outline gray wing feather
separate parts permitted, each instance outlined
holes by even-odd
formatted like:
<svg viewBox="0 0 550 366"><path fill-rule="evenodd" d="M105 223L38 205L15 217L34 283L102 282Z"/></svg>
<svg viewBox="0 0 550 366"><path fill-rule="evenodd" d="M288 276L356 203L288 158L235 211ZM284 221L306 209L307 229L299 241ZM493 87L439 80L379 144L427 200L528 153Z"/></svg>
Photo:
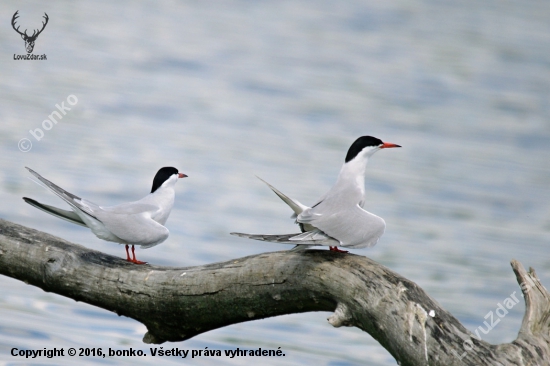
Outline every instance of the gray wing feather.
<svg viewBox="0 0 550 366"><path fill-rule="evenodd" d="M119 205L108 207L100 207L103 211L114 214L121 214L130 215L144 213L148 212L153 213L159 210L159 207L154 205L142 203L130 202L132 203L124 203Z"/></svg>

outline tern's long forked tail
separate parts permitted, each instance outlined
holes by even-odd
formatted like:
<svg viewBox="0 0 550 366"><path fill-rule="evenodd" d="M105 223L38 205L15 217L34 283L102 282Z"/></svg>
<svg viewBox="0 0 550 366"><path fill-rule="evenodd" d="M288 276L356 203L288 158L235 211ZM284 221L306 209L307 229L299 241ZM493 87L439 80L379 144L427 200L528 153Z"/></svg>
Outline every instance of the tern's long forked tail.
<svg viewBox="0 0 550 366"><path fill-rule="evenodd" d="M81 198L63 189L31 169L27 167L26 168L38 181L31 179L36 183L48 189L63 200L73 208L80 211L94 219L100 222L93 214L89 207L83 204ZM52 206L45 205L31 199L27 198L24 200L31 205L50 214L80 225L82 224L75 221L69 211L56 208ZM69 215L64 215L69 212ZM82 219L80 219L81 223Z"/></svg>
<svg viewBox="0 0 550 366"><path fill-rule="evenodd" d="M69 211L44 204L38 202L34 200L27 197L23 197L24 201L34 207L41 210L54 216L70 222L81 226L88 227L76 213L72 211Z"/></svg>
<svg viewBox="0 0 550 366"><path fill-rule="evenodd" d="M251 234L232 232L231 235L257 240L287 244L313 246L317 245L332 246L337 246L341 244L335 239L325 234L319 230L315 229L316 230L301 233L273 235L269 234Z"/></svg>
<svg viewBox="0 0 550 366"><path fill-rule="evenodd" d="M304 210L308 208L308 207L300 203L300 202L289 197L284 194L268 183L264 180L259 177L256 177L259 179L263 182L280 198L294 211L295 215L296 216L303 212Z"/></svg>
<svg viewBox="0 0 550 366"><path fill-rule="evenodd" d="M289 241L290 238L294 236L300 235L299 233L291 234L283 234L279 235L275 234L274 235L266 234L249 234L243 233L231 232L230 235L232 235L251 239L256 240L272 242L291 244Z"/></svg>

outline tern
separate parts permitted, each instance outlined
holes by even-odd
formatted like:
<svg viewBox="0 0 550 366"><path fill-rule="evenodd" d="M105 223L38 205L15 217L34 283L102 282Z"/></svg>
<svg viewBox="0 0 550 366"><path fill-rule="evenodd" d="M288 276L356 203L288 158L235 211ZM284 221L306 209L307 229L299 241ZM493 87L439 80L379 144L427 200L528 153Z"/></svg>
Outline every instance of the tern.
<svg viewBox="0 0 550 366"><path fill-rule="evenodd" d="M344 252L338 246L348 248L362 248L374 246L383 234L386 226L383 219L363 209L365 201L365 173L368 160L374 153L382 149L402 147L399 145L386 142L371 136L361 136L351 145L349 149L335 185L311 207L304 205L298 201L285 195L265 181L261 180L294 211L293 217L303 233L285 234L279 235L261 234L229 233L233 235L257 240L297 245L294 249L304 249L310 246L328 246L331 251Z"/></svg>
<svg viewBox="0 0 550 366"><path fill-rule="evenodd" d="M40 203L28 197L22 197L28 204L52 215L78 225L87 227L100 239L126 245L127 261L137 264L143 264L147 263L136 259L134 245L139 245L143 248L150 248L163 242L169 237L169 231L164 225L173 207L175 196L174 186L179 178L188 177L173 167L163 167L156 174L154 178L151 193L140 200L108 207L100 206L66 191L27 167L26 169L40 181L35 182L47 188L63 200L71 207L71 211L66 210ZM132 246L132 259L129 253L129 245Z"/></svg>

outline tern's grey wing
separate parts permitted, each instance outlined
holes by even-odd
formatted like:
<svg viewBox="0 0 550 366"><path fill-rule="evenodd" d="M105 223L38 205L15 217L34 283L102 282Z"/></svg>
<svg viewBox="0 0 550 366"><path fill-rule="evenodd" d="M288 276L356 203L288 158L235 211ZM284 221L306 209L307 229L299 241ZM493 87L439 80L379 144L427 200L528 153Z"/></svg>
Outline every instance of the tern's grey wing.
<svg viewBox="0 0 550 366"><path fill-rule="evenodd" d="M72 207L79 210L89 216L97 220L97 217L95 217L92 207L98 207L94 204L92 202L86 201L75 195L71 193L66 191L60 187L38 174L38 173L27 167L25 168L38 179L42 185L51 190L55 194L66 202Z"/></svg>
<svg viewBox="0 0 550 366"><path fill-rule="evenodd" d="M124 214L128 215L144 213L153 213L161 209L157 206L150 204L131 202L129 203L125 203L114 206L108 207L100 207L103 211L115 214Z"/></svg>
<svg viewBox="0 0 550 366"><path fill-rule="evenodd" d="M385 221L381 218L363 209L358 205L354 205L350 209L337 211L327 209L324 213L322 206L319 209L307 210L297 217L297 221L301 223L306 223L314 226L330 237L334 238L340 242L340 246L351 248L361 248L374 246L385 231Z"/></svg>
<svg viewBox="0 0 550 366"><path fill-rule="evenodd" d="M23 196L24 201L32 206L59 218L66 220L72 223L86 227L88 227L84 221L74 212L65 210L48 205L40 203L32 199Z"/></svg>
<svg viewBox="0 0 550 366"><path fill-rule="evenodd" d="M99 219L108 230L126 244L140 245L144 248L148 248L161 243L168 238L169 232L167 228L153 220L148 213L132 214L119 214L101 210L96 213Z"/></svg>

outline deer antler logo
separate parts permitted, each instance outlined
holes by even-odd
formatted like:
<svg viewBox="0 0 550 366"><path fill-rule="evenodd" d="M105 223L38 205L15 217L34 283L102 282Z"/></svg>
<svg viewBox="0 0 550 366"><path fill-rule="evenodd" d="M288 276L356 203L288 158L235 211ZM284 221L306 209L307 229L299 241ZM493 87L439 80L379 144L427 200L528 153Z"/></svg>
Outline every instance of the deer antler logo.
<svg viewBox="0 0 550 366"><path fill-rule="evenodd" d="M44 14L45 22L42 22L43 26L41 30L35 30L31 36L27 35L27 28L24 33L19 31L19 25L16 29L16 20L19 16L17 10L12 18L11 23L14 30L21 35L22 39L25 41L25 45L27 53L32 53L34 48L35 42L39 34L43 31L47 24L49 19L47 13Z"/></svg>

